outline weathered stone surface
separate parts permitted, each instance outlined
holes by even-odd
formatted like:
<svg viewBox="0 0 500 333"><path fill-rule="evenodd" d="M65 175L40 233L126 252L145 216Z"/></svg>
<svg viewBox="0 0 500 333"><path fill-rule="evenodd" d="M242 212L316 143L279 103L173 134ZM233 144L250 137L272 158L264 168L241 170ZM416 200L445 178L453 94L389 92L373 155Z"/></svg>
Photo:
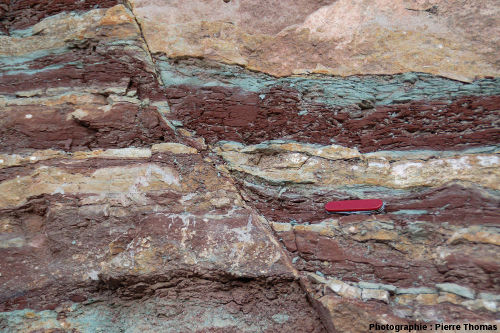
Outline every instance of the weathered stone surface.
<svg viewBox="0 0 500 333"><path fill-rule="evenodd" d="M261 283L238 281L221 282L188 275L165 282L158 282L146 290L150 296L139 300L125 300L110 293L83 302L60 306L53 310L36 311L30 310L20 310L0 313L0 328L6 332L38 331L45 332L71 331L88 332L121 332L135 328L145 332L156 332L159 328L163 332L277 332L284 328L299 332L325 332L317 327L318 316L311 310L298 284L278 283ZM140 289L144 286L138 285L135 289Z"/></svg>
<svg viewBox="0 0 500 333"><path fill-rule="evenodd" d="M361 291L358 287L351 286L339 280L338 280L332 279L334 280L327 280L326 284L330 290L331 290L340 296L347 298L360 299L361 297Z"/></svg>
<svg viewBox="0 0 500 333"><path fill-rule="evenodd" d="M368 332L370 324L442 323L494 323L499 325L500 273L500 234L499 113L500 104L498 4L491 0L474 1L277 1L264 4L258 1L65 1L0 1L0 332L31 332ZM384 214L342 216L326 214L324 204L330 200L380 198L386 202Z"/></svg>
<svg viewBox="0 0 500 333"><path fill-rule="evenodd" d="M271 4L257 0L244 2L211 0L201 4L196 1L168 2L161 1L132 0L133 9L142 24L145 36L153 52L163 52L169 57L204 57L222 62L238 64L256 70L279 76L311 72L341 75L398 73L411 71L432 73L461 80L470 80L479 75L498 75L500 71L496 62L496 54L499 50L498 3L492 0L458 3L449 0L423 1L398 0L322 1L300 1L296 2L278 1Z"/></svg>
<svg viewBox="0 0 500 333"><path fill-rule="evenodd" d="M361 296L363 300L367 301L368 300L377 300L382 301L386 303L389 303L389 292L384 290L367 289L363 289L362 294Z"/></svg>
<svg viewBox="0 0 500 333"><path fill-rule="evenodd" d="M153 145L151 149L153 153L170 152L178 154L196 154L198 151L194 148L186 146L181 144L175 143L159 143L161 144L157 144Z"/></svg>
<svg viewBox="0 0 500 333"><path fill-rule="evenodd" d="M387 307L380 304L362 302L358 300L352 300L336 297L329 295L325 295L318 299L319 306L324 316L330 319L329 327L332 332L366 332L369 328L370 324L378 323L405 324L409 322L387 312Z"/></svg>
<svg viewBox="0 0 500 333"><path fill-rule="evenodd" d="M260 225L259 218L252 216L250 212L238 207L242 205L239 196L227 178L219 175L197 156L173 155L163 154L154 156L153 160L129 162L124 166L111 160L94 163L80 162L78 158L71 160L64 160L64 165L57 166L57 161L50 161L51 167L43 165L38 167L33 174L6 180L1 183L2 193L1 207L6 214L20 206L32 204L32 198L48 198L49 202L74 198L83 205L78 211L84 215L88 214L105 217L110 216L122 217L121 214L132 214L124 208L132 206L144 212L150 210L149 214L141 224L146 227L148 224L169 227L179 223L184 225L186 237L194 237L189 231L191 224L204 224L213 219L225 219L224 215L232 206L235 215L226 217L233 223L244 223L234 232L241 238L250 237L255 224ZM60 207L61 213L76 208ZM168 208L163 213L159 205ZM200 229L209 230L210 224ZM218 200L222 194L225 201ZM205 192L200 192L199 188L204 188ZM215 216L209 215L213 209ZM58 215L54 207L53 214ZM136 226L135 232L140 233ZM215 227L218 223L211 223ZM211 256L209 251L206 256Z"/></svg>
<svg viewBox="0 0 500 333"><path fill-rule="evenodd" d="M272 222L272 227L287 249L298 258L294 263L299 270L313 272L318 271L345 281L358 282L359 288L387 290L397 294L435 294L440 287L439 283L452 282L459 288L465 287L498 293L498 254L494 244L481 244L459 243L444 245L447 238L466 228L447 224L437 225L426 222L410 222L406 225L384 217L373 217L361 217L354 223L342 223L342 219L329 219L317 224L310 225L282 223Z"/></svg>
<svg viewBox="0 0 500 333"><path fill-rule="evenodd" d="M114 6L120 2L116 0L92 0L78 1L56 0L35 0L26 0L16 1L4 0L2 4L5 8L2 13L1 22L4 32L12 34L23 34L23 29L26 29L47 17L58 14L62 12L79 11L84 11L99 8L106 8Z"/></svg>
<svg viewBox="0 0 500 333"><path fill-rule="evenodd" d="M435 294L407 294L391 296L388 291L380 289L367 288L361 290L363 302L356 298L351 297L340 297L334 294L328 293L328 289L321 286L328 285L330 281L335 281L336 290L347 289L339 287L349 285L336 280L321 278L312 273L307 273L310 283L303 281L305 287L313 297L313 303L321 314L327 318L327 328L332 331L364 332L369 331L369 324L382 324L403 325L417 321L423 324L427 324L446 321L455 321L466 316L470 321L481 322L486 322L493 325L498 323L495 318L497 304L493 301L475 300L464 299L454 294L446 294L454 297L446 297ZM346 327L345 318L352 318L357 320ZM388 330L394 332L406 330L400 326L400 329ZM472 312L479 310L481 314ZM461 314L456 316L458 310ZM485 314L484 310L490 312Z"/></svg>
<svg viewBox="0 0 500 333"><path fill-rule="evenodd" d="M173 308L179 305L169 295L176 290L189 299L193 289L205 288L209 294L203 300L185 305L192 315L211 303L215 310L201 312L208 318L223 317L221 324L209 318L206 323L190 323L178 312L173 314L172 322L166 321L161 325L176 323L196 328L240 326L251 332L255 328L252 323L244 324L250 316L260 316L255 304L260 303L257 288L277 294L268 305L280 313L266 310L267 322L258 325L264 331L282 323L303 332L320 330L315 316L301 320L293 313L296 306L307 307L305 298L293 284L294 274L283 252L263 225L261 218L243 207L238 194L227 177L220 175L197 155L162 153L147 161L129 162L127 166L113 166L113 160L99 160L96 165L82 164L78 158L65 159L64 167L40 166L34 174L2 181L3 190L18 201L2 199L1 208L3 236L2 245L2 311L29 309L51 310L59 306L69 306L72 310L63 320L54 311L34 312L32 321L16 326L8 321L27 312L11 312L7 318L7 328L39 327L89 329L82 326L86 320L94 320L95 327L108 327L107 319L92 319L94 312L114 313L106 305L86 306L73 304L96 298L106 301L110 296L128 299L148 297L145 306L161 312L159 305L164 303ZM240 295L233 307L223 294L237 291ZM298 298L291 303L278 295L284 293ZM266 278L276 281L278 286L266 285ZM136 317L145 310L131 308ZM273 315L284 322L275 322Z"/></svg>

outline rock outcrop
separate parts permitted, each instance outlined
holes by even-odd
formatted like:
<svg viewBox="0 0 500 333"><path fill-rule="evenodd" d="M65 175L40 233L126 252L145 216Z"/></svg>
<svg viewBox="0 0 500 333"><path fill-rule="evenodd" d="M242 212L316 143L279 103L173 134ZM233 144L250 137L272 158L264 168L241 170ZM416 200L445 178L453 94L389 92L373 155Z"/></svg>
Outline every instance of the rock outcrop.
<svg viewBox="0 0 500 333"><path fill-rule="evenodd" d="M500 66L500 6L494 0L469 1L263 1L164 1L160 0L58 1L0 1L0 331L9 332L368 332L370 324L461 324L500 325L500 212ZM380 198L386 202L385 214L348 216L328 215L322 206L329 200Z"/></svg>

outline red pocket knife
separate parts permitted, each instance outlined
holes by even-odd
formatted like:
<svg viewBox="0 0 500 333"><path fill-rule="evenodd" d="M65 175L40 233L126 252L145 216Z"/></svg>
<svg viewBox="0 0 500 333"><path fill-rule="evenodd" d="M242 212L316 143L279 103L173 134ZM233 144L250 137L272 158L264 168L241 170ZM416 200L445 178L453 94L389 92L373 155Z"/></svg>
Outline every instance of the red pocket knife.
<svg viewBox="0 0 500 333"><path fill-rule="evenodd" d="M352 214L371 214L382 213L384 212L385 204L382 200L378 199L366 199L362 200L354 200L334 201L328 202L325 206L326 211L330 213L345 214L347 215Z"/></svg>

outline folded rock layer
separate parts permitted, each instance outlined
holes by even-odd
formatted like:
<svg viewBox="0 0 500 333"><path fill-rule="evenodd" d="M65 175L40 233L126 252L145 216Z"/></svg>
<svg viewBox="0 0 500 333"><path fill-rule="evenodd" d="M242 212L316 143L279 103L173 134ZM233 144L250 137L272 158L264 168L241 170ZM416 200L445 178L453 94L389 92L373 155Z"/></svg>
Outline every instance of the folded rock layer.
<svg viewBox="0 0 500 333"><path fill-rule="evenodd" d="M465 323L500 325L499 308L500 135L499 6L495 1L340 1L142 1L6 1L0 2L0 328L1 332L367 332L370 324ZM330 200L381 198L387 204L384 214L345 216L327 214L323 206Z"/></svg>

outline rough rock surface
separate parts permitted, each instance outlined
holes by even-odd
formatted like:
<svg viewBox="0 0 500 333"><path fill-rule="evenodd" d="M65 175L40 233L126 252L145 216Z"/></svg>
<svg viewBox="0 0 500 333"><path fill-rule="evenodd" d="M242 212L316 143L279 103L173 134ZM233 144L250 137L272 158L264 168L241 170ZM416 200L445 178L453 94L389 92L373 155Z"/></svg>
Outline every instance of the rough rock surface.
<svg viewBox="0 0 500 333"><path fill-rule="evenodd" d="M130 0L134 11L142 24L152 52L163 52L170 57L203 57L227 63L231 63L279 76L314 72L339 75L366 74L392 74L411 71L430 73L468 81L477 76L499 75L498 52L500 45L500 7L495 0L470 1L434 0L339 0L290 1L238 0L229 1L213 0L200 2L194 1Z"/></svg>
<svg viewBox="0 0 500 333"><path fill-rule="evenodd" d="M497 1L402 0L398 1L179 1L143 0L121 1L57 1L3 0L0 9L0 332L367 332L370 324L469 323L500 325L500 125L499 8ZM323 208L326 201L377 197L388 203L384 214L345 216L327 214Z"/></svg>

